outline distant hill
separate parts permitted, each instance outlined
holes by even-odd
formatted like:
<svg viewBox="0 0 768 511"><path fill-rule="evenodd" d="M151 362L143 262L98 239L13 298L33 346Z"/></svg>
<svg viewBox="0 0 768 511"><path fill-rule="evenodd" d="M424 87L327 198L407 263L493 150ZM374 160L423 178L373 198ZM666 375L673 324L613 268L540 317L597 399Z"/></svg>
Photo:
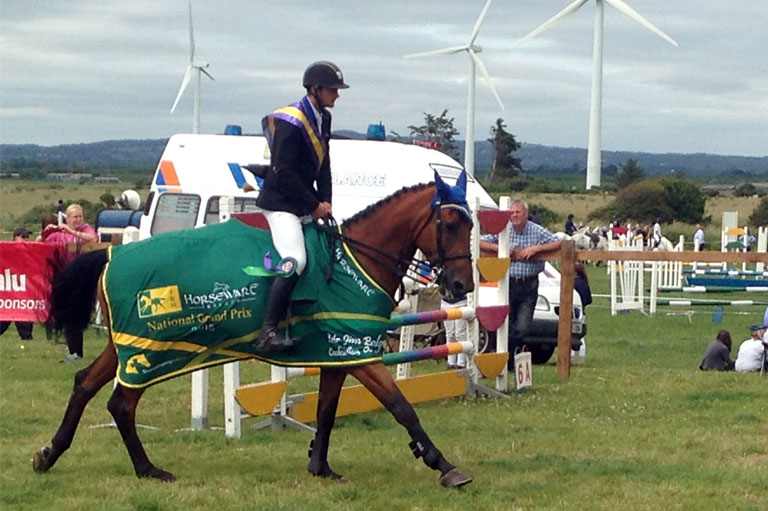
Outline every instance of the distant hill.
<svg viewBox="0 0 768 511"><path fill-rule="evenodd" d="M167 139L153 139L133 140L112 140L90 143L44 146L29 144L18 145L8 144L0 144L0 159L4 161L21 158L41 162L72 163L90 163L114 166L156 166L166 144Z"/></svg>
<svg viewBox="0 0 768 511"><path fill-rule="evenodd" d="M142 140L114 140L90 143L51 146L0 144L0 160L5 161L22 158L38 162L77 163L92 163L113 166L142 166L155 167L167 141L163 139ZM604 174L609 175L615 172L629 159L633 159L649 174L664 174L682 171L689 177L703 177L725 174L737 175L741 174L768 175L768 157L726 156L699 153L691 154L667 153L663 154L623 151L602 151ZM584 172L586 161L586 149L526 144L515 155L521 159L525 171L532 174L562 172ZM489 141L476 142L475 157L476 167L479 171L490 168L492 156L492 147ZM338 137L365 138L365 134L342 130L335 133ZM463 161L463 141L458 141L459 161Z"/></svg>

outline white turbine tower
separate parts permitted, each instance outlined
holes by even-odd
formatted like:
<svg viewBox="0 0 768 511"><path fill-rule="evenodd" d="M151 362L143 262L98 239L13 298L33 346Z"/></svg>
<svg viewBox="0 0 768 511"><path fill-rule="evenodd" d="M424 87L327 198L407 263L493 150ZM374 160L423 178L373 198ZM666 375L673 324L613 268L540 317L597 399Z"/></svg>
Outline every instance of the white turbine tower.
<svg viewBox="0 0 768 511"><path fill-rule="evenodd" d="M405 58L414 58L441 55L448 55L466 51L470 58L470 72L468 80L468 87L465 144L465 169L469 175L474 175L474 125L476 69L479 69L500 107L504 111L504 106L492 83L491 78L477 53L481 52L482 48L474 44L492 0L487 0L475 24L469 40L465 45L406 55Z"/></svg>
<svg viewBox="0 0 768 511"><path fill-rule="evenodd" d="M192 133L197 134L200 130L200 103L201 75L204 74L212 80L214 78L205 70L210 64L205 61L195 61L195 47L193 31L192 10L191 0L189 3L189 27L190 49L190 60L171 110L171 115L175 111L180 99L192 76L196 70L196 79L194 97L193 124Z"/></svg>
<svg viewBox="0 0 768 511"><path fill-rule="evenodd" d="M588 146L587 161L586 190L596 186L600 186L601 172L601 128L602 104L603 30L603 24L604 2L608 4L677 47L677 42L643 17L622 0L596 0L596 9L594 29L593 62L593 67ZM585 4L589 0L576 0L514 44L519 45L541 33L571 15Z"/></svg>

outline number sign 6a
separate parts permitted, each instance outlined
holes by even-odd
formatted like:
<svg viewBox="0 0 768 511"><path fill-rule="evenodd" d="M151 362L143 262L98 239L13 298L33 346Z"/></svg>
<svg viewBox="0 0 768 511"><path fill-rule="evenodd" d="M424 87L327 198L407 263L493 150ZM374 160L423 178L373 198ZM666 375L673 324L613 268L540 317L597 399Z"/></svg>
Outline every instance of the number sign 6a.
<svg viewBox="0 0 768 511"><path fill-rule="evenodd" d="M524 352L519 352L514 356L515 376L516 390L518 390L532 386L532 370L531 353L526 351Z"/></svg>

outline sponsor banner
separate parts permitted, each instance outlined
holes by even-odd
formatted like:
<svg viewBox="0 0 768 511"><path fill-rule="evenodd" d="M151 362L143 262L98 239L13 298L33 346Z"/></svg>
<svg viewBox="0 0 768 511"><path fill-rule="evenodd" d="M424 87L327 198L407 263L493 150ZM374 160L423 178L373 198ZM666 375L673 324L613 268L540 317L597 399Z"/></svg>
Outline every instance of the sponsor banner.
<svg viewBox="0 0 768 511"><path fill-rule="evenodd" d="M49 312L51 285L55 266L66 254L66 245L32 242L20 242L2 241L0 245L0 321L24 321L43 322L47 320Z"/></svg>

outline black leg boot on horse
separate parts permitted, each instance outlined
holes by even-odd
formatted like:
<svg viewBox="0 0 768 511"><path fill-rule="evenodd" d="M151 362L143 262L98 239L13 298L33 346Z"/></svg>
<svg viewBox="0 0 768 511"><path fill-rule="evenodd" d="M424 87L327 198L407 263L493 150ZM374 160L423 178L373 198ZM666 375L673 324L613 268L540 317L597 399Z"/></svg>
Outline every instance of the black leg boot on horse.
<svg viewBox="0 0 768 511"><path fill-rule="evenodd" d="M263 320L259 338L252 346L261 353L289 352L296 349L300 343L301 339L297 337L291 337L280 330L279 323L285 317L290 306L291 295L300 275L294 274L287 278L277 277L272 284Z"/></svg>

